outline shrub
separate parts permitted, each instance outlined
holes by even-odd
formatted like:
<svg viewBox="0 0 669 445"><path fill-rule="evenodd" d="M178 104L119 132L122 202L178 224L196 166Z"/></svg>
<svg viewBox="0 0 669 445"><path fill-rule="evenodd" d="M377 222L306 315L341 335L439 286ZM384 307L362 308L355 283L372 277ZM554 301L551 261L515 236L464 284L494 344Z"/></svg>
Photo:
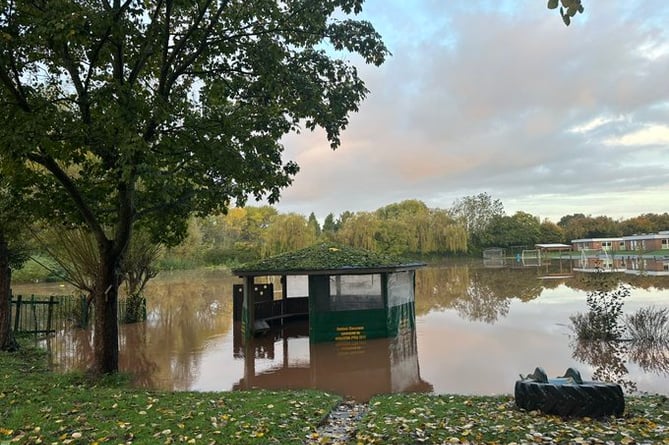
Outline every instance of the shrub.
<svg viewBox="0 0 669 445"><path fill-rule="evenodd" d="M620 285L615 289L610 291L602 290L596 290L588 292L586 301L589 311L585 314L576 314L569 317L572 323L572 329L579 340L603 340L608 341L621 339L624 329L622 322L622 307L624 303L624 299L630 295L630 290L628 286Z"/></svg>

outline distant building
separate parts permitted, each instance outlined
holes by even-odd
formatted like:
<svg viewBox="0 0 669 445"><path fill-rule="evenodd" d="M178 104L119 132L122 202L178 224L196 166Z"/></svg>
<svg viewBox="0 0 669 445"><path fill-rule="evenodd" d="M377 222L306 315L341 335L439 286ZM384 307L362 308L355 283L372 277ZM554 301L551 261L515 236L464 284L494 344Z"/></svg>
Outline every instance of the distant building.
<svg viewBox="0 0 669 445"><path fill-rule="evenodd" d="M647 234L627 236L623 238L625 245L625 250L632 250L630 251L639 250L646 251L665 250L669 250L669 231L662 231L656 234Z"/></svg>
<svg viewBox="0 0 669 445"><path fill-rule="evenodd" d="M616 251L621 250L625 250L625 246L624 237L615 237L611 238L597 238L581 239L571 240L573 251L593 250Z"/></svg>
<svg viewBox="0 0 669 445"><path fill-rule="evenodd" d="M652 275L669 275L669 231L662 231L654 234L645 234L611 238L572 239L572 250L581 252L581 256L577 270L589 271L598 269L613 272L622 272L636 274L642 273ZM666 251L666 254L657 255L657 251Z"/></svg>

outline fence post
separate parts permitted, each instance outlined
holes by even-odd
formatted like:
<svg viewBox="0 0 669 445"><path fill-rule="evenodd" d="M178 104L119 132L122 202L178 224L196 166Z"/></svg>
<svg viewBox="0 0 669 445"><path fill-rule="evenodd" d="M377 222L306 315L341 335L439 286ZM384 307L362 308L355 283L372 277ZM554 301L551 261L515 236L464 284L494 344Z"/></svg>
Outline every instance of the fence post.
<svg viewBox="0 0 669 445"><path fill-rule="evenodd" d="M47 316L47 325L46 327L47 335L51 333L52 321L53 307L55 303L55 299L53 295L51 295L49 299L48 311Z"/></svg>
<svg viewBox="0 0 669 445"><path fill-rule="evenodd" d="M12 290L10 286L9 291L9 309L8 320L9 328L11 331L12 323L12 304L14 303Z"/></svg>
<svg viewBox="0 0 669 445"><path fill-rule="evenodd" d="M17 296L16 305L16 309L15 314L16 316L14 322L14 333L18 332L19 328L21 311L22 298L22 294Z"/></svg>
<svg viewBox="0 0 669 445"><path fill-rule="evenodd" d="M33 329L35 332L35 336L39 327L36 308L37 306L35 302L35 296L33 293L31 296L31 310L33 317Z"/></svg>

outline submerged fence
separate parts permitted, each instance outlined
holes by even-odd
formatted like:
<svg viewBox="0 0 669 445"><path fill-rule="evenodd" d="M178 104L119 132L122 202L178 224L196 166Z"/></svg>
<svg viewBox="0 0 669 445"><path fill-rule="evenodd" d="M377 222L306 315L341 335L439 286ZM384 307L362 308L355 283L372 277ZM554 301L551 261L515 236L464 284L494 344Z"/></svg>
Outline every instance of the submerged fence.
<svg viewBox="0 0 669 445"><path fill-rule="evenodd" d="M11 325L14 333L45 334L51 334L70 327L87 327L92 321L92 308L88 307L85 296L65 295L34 295L28 296L16 295L11 298ZM124 297L118 300L118 308L119 320L123 320L127 312L127 301Z"/></svg>

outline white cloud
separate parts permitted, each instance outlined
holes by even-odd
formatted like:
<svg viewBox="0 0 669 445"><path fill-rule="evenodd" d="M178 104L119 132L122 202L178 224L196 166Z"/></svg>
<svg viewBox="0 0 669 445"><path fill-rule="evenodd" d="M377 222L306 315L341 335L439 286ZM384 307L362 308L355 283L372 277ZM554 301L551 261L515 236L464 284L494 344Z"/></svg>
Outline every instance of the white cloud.
<svg viewBox="0 0 669 445"><path fill-rule="evenodd" d="M644 128L613 138L608 139L604 142L609 145L622 145L627 146L638 145L642 146L647 145L665 145L669 146L669 126L656 124L654 125L645 125Z"/></svg>
<svg viewBox="0 0 669 445"><path fill-rule="evenodd" d="M662 57L669 56L669 44L666 42L659 42L655 40L650 40L640 45L638 49L641 55L652 61L654 61Z"/></svg>
<svg viewBox="0 0 669 445"><path fill-rule="evenodd" d="M598 116L593 119L583 124L577 125L567 130L572 133L578 133L582 134L590 132L594 130L610 123L623 121L625 119L621 116L617 117L605 116Z"/></svg>

